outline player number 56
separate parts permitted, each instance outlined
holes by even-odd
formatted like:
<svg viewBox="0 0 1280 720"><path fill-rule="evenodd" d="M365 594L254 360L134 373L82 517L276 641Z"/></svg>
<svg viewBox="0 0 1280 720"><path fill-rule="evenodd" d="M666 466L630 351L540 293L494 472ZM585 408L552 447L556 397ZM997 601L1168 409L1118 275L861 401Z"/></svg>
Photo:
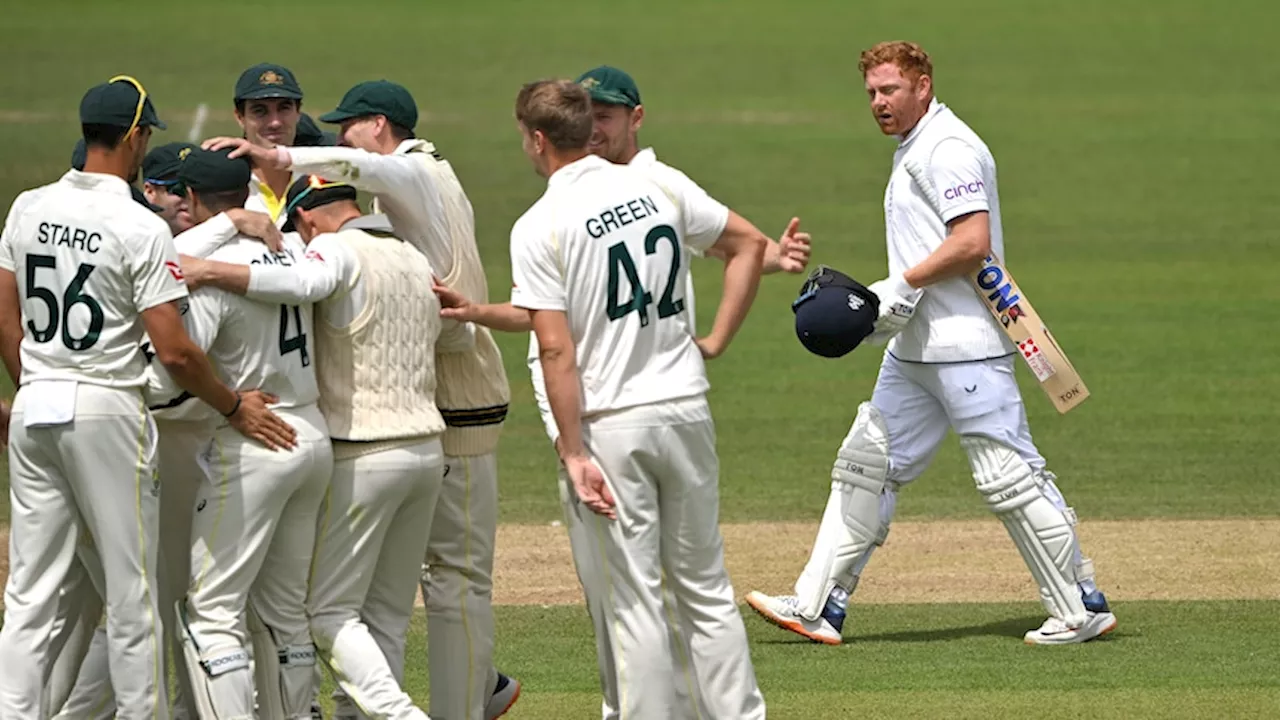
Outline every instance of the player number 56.
<svg viewBox="0 0 1280 720"><path fill-rule="evenodd" d="M36 343L49 343L61 329L61 340L64 346L73 351L82 351L93 347L99 339L105 320L101 305L91 296L83 292L84 285L97 266L85 263L80 264L76 275L61 294L61 298L52 290L39 284L37 271L42 268L56 270L57 260L55 256L28 253L25 274L27 299L39 301L47 306L48 322L44 327L38 329L34 319L28 319L27 327ZM89 312L89 322L86 332L79 337L72 337L68 327L72 307L82 305Z"/></svg>

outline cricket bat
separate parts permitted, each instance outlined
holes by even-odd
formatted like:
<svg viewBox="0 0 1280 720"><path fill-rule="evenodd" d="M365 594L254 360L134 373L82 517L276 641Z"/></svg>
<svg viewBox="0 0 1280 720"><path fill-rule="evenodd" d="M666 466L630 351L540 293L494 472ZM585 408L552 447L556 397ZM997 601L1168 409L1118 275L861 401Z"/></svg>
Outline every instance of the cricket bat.
<svg viewBox="0 0 1280 720"><path fill-rule="evenodd" d="M1019 352L1058 411L1064 414L1088 398L1089 392L1083 381L1052 334L1002 263L992 255L988 255L980 268L968 278L977 293Z"/></svg>
<svg viewBox="0 0 1280 720"><path fill-rule="evenodd" d="M1059 413L1065 414L1088 398L1089 391L1045 324L1002 263L992 255L988 255L979 269L968 278L978 295L1020 353ZM905 160L903 166L935 210L942 212L937 192L919 161Z"/></svg>

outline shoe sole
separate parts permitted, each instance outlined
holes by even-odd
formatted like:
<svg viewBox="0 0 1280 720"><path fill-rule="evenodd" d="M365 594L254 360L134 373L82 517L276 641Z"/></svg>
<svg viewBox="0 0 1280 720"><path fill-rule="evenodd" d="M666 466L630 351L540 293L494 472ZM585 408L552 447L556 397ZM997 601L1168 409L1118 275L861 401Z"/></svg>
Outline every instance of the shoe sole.
<svg viewBox="0 0 1280 720"><path fill-rule="evenodd" d="M522 686L517 680L512 679L510 682L515 686L514 692L510 699L500 712L494 715L488 715L486 712L486 717L495 720L505 715L514 705L520 697Z"/></svg>
<svg viewBox="0 0 1280 720"><path fill-rule="evenodd" d="M820 636L806 630L800 622L783 618L755 601L752 597L748 596L745 601L759 615L768 622L777 627L797 634L813 642L833 646L842 644L842 639Z"/></svg>
<svg viewBox="0 0 1280 720"><path fill-rule="evenodd" d="M1096 633L1084 639L1074 638L1067 640L1063 640L1043 639L1035 640L1024 637L1024 643L1028 645L1056 645L1079 644L1093 640L1113 632L1119 623L1113 614L1107 613L1110 616L1104 627Z"/></svg>

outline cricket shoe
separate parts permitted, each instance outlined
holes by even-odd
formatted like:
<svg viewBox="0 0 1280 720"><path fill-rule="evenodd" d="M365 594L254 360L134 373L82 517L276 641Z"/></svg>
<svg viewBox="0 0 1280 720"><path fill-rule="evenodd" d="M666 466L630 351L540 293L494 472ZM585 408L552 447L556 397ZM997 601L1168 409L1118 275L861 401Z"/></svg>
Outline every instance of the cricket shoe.
<svg viewBox="0 0 1280 720"><path fill-rule="evenodd" d="M1057 618L1051 617L1038 629L1027 632L1024 636L1024 642L1030 645L1059 645L1083 643L1111 632L1117 627L1116 617L1111 613L1105 597L1099 589L1082 595L1086 612L1086 621L1080 628L1071 628Z"/></svg>
<svg viewBox="0 0 1280 720"><path fill-rule="evenodd" d="M485 720L495 720L506 714L519 698L521 687L520 682L503 674L498 672L497 683L491 696L485 707Z"/></svg>
<svg viewBox="0 0 1280 720"><path fill-rule="evenodd" d="M792 595L775 597L753 590L744 599L765 620L778 627L796 633L814 642L830 645L838 645L842 643L842 629L845 613L837 609L829 602L817 620L810 620L800 615L798 598Z"/></svg>

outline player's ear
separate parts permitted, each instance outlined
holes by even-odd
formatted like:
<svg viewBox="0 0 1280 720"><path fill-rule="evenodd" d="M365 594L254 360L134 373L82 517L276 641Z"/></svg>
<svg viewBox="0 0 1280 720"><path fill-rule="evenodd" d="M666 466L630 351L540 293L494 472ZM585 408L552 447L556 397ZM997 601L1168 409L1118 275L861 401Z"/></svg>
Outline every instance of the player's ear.
<svg viewBox="0 0 1280 720"><path fill-rule="evenodd" d="M919 78L916 84L917 94L923 99L927 98L932 95L932 77L926 74L922 74Z"/></svg>
<svg viewBox="0 0 1280 720"><path fill-rule="evenodd" d="M642 125L644 117L644 110L643 105L638 105L632 110L631 117L631 128L633 132L638 131Z"/></svg>

